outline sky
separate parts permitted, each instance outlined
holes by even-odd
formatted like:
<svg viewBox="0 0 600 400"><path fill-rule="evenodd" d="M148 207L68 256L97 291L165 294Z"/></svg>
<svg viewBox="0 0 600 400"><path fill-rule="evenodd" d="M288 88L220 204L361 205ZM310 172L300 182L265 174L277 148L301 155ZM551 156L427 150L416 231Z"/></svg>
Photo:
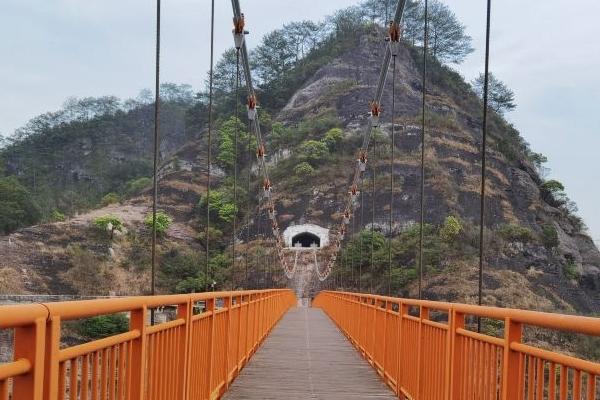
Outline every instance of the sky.
<svg viewBox="0 0 600 400"><path fill-rule="evenodd" d="M507 116L521 132L534 151L544 153L549 159L550 176L563 182L570 197L576 202L593 238L600 243L600 214L596 209L600 195L600 170L596 153L600 146L600 26L596 21L600 11L600 2L596 0L547 0L543 1L493 0L490 69L515 92L518 108ZM6 136L38 114L58 109L67 97L114 95L124 98L135 97L141 89L153 87L154 67L155 6L153 0L4 0L0 21L0 119L0 133ZM161 82L189 83L197 88L203 86L209 64L210 0L163 0ZM287 22L305 19L320 20L340 8L355 4L357 0L240 0L250 34L247 39L250 46L259 42L263 35ZM464 24L476 50L457 69L469 82L483 70L486 0L444 0ZM231 46L231 6L228 0L216 0L216 55Z"/></svg>

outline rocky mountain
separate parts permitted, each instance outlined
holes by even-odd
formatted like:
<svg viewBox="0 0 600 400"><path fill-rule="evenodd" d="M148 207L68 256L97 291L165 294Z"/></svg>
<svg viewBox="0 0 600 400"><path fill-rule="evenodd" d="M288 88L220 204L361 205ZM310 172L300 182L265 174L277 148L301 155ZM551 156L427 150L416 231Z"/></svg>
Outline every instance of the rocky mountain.
<svg viewBox="0 0 600 400"><path fill-rule="evenodd" d="M581 221L558 202L537 172L535 158L515 129L496 113L491 114L486 217L486 268L484 274L484 304L591 314L600 313L600 252L582 228ZM359 143L367 124L367 112L377 79L384 47L379 29L371 29L349 50L319 67L265 124L268 163L271 170L277 209L283 229L296 224L311 223L330 229L339 221ZM472 302L476 299L481 133L481 101L457 73L431 59L427 87L426 175L425 202L426 238L424 294L429 299ZM387 238L392 236L392 292L404 296L415 296L420 172L421 54L406 43L396 59L395 162L392 169L396 180L391 233L388 227L391 135L391 74L388 79L382 103L384 111L381 128L375 134L363 187L363 199L355 210L352 237L345 246L332 279L344 275L343 286L387 291ZM119 202L56 222L25 228L0 238L0 292L144 293L148 289L149 235L144 220L150 209L150 192L147 186L139 192L123 196ZM174 220L159 241L159 283L161 291L189 290L204 284L205 215L206 125L198 124L185 136L167 133L163 138L159 207ZM232 192L232 171L227 159L228 115L219 118L215 153L213 222L211 264L212 278L222 287L241 286L247 277L253 286L287 283L274 261L267 217L258 204L259 185L254 158L245 150L245 124L240 125L241 138L238 195L237 270L231 271L231 219L226 207ZM90 152L98 148L82 129L69 125L78 135L79 148L63 156L70 163L69 174L84 160L86 142ZM125 228L115 236L99 229L93 221L104 215L118 216ZM174 126L185 128L189 114L174 115ZM148 148L133 140L131 151L147 154ZM319 284L314 277L302 287L312 290ZM194 116L200 121L205 110L196 107ZM138 128L132 125L122 130L124 137ZM57 177L66 175L65 169L48 172ZM376 252L371 270L371 241ZM149 115L143 118L146 126L152 123ZM18 171L11 157L7 165ZM371 225L373 206L376 217Z"/></svg>

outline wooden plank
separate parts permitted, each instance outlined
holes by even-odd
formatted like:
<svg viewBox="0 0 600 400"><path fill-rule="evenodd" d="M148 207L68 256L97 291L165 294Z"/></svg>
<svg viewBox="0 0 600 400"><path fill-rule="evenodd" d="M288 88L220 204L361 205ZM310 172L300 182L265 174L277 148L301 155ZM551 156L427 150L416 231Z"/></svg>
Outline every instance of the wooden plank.
<svg viewBox="0 0 600 400"><path fill-rule="evenodd" d="M222 398L230 400L273 399L329 399L333 400L384 399L397 399L394 395L370 366L340 332L320 309L299 307L289 311L278 324L231 386L229 392Z"/></svg>

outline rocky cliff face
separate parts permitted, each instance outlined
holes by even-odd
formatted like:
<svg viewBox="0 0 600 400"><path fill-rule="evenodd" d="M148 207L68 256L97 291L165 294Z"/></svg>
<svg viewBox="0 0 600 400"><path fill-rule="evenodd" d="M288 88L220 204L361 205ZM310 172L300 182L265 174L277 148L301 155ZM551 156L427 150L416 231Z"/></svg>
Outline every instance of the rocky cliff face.
<svg viewBox="0 0 600 400"><path fill-rule="evenodd" d="M539 189L541 180L525 154L507 151L505 143L515 137L515 130L495 115L490 124L491 137L488 158L486 222L487 250L485 279L487 304L542 309L574 309L596 313L600 311L600 253L589 236L579 231L563 210L552 207L543 200ZM427 85L427 104L425 218L427 223L439 226L449 214L456 216L472 229L478 224L479 207L481 127L479 101L466 84L455 73L433 63ZM325 110L333 110L340 120L348 140L363 133L367 125L367 104L374 92L384 46L371 37L364 37L361 46L320 69L291 99L278 117L289 124L317 116ZM393 208L395 234L419 221L420 146L421 69L419 55L413 50L403 47L396 61L396 161L393 167L396 184ZM319 168L308 189L289 207L280 206L280 214L292 214L287 223L313 223L330 228L339 218L341 200L347 189L354 158L348 153L344 160ZM389 186L392 76L390 68L382 103L384 111L381 133L369 155L376 174L375 203L377 229L388 235ZM429 299L470 301L476 297L476 256L465 254L464 258L449 257L442 262L448 267L426 277L426 290ZM537 239L529 240L509 236L499 240L499 231L506 226L526 228ZM371 210L370 183L366 180L363 226L368 227ZM558 246L544 246L544 229L556 230ZM402 292L415 296L415 287L410 285ZM473 241L476 237L465 235L462 240ZM355 212L358 218L360 207Z"/></svg>

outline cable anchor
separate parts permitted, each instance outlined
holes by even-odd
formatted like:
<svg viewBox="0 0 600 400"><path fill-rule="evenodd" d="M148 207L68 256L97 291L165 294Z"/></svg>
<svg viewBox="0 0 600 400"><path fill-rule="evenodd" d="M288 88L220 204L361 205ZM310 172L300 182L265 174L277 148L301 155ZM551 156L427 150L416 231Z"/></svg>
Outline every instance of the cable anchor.
<svg viewBox="0 0 600 400"><path fill-rule="evenodd" d="M257 113L256 106L257 104L256 97L253 93L252 95L248 96L247 103L248 120L254 121L256 119Z"/></svg>
<svg viewBox="0 0 600 400"><path fill-rule="evenodd" d="M393 56L397 56L399 49L399 42L402 37L400 24L394 21L390 21L388 31L389 35L386 39L389 43L390 51Z"/></svg>
<svg viewBox="0 0 600 400"><path fill-rule="evenodd" d="M243 13L238 17L233 17L233 24L234 26L232 31L234 39L235 48L239 50L242 46L244 42L244 36L250 32L244 30L245 24L245 18Z"/></svg>
<svg viewBox="0 0 600 400"><path fill-rule="evenodd" d="M357 161L359 170L360 172L364 172L366 171L367 159L367 152L364 150L360 150L359 153Z"/></svg>
<svg viewBox="0 0 600 400"><path fill-rule="evenodd" d="M376 101L371 101L369 105L370 105L370 112L369 117L371 124L372 128L377 128L379 125L381 110L380 104Z"/></svg>

